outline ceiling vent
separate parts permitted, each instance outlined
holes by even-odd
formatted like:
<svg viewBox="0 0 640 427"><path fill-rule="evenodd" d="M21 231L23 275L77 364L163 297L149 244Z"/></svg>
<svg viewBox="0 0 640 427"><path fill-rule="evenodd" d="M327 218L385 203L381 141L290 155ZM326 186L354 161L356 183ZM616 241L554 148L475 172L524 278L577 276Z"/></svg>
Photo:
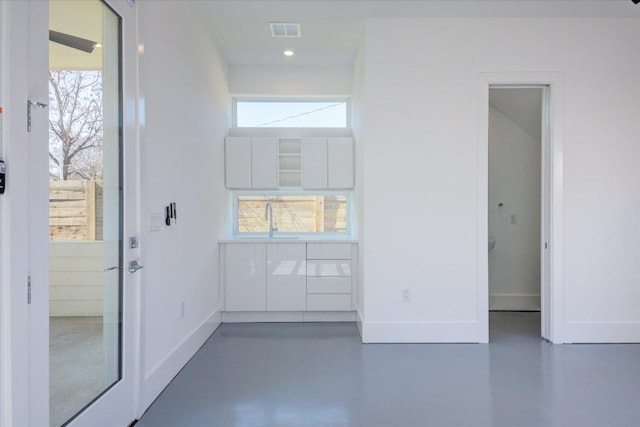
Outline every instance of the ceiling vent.
<svg viewBox="0 0 640 427"><path fill-rule="evenodd" d="M299 23L270 23L269 25L271 32L272 37L297 38L301 38L301 28Z"/></svg>

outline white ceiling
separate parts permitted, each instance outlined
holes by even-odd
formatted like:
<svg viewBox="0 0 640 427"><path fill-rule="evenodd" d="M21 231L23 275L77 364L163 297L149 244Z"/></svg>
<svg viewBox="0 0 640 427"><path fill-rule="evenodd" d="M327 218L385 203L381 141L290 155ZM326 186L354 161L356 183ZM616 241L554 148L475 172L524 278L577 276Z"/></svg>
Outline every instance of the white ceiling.
<svg viewBox="0 0 640 427"><path fill-rule="evenodd" d="M515 16L532 17L640 17L640 5L636 6L629 0L416 0L279 0L190 0L195 12L203 19L230 65L340 65L351 64L361 39L365 19L377 17L498 17ZM302 24L302 39L270 38L268 22L297 22ZM285 58L281 53L288 47L296 52L295 57Z"/></svg>
<svg viewBox="0 0 640 427"><path fill-rule="evenodd" d="M97 42L102 44L103 15L106 9L100 1L74 0L50 0L49 15L49 29ZM50 61L49 65L51 69L79 69L96 70L102 68L102 48L97 48L91 54L56 43L50 42L49 49Z"/></svg>
<svg viewBox="0 0 640 427"><path fill-rule="evenodd" d="M489 91L489 100L491 105L513 121L522 129L536 140L540 142L541 134L542 88L494 88Z"/></svg>

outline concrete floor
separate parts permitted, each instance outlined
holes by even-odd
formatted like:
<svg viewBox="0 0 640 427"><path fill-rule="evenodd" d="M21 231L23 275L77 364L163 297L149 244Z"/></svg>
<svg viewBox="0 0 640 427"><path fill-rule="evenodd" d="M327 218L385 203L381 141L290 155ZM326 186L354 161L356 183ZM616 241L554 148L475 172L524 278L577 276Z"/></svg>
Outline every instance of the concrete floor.
<svg viewBox="0 0 640 427"><path fill-rule="evenodd" d="M489 345L467 344L430 344L362 345L354 323L262 324L225 324L221 326L146 412L135 427L326 426L401 427L426 426L607 426L640 426L640 345L551 345L540 338L540 313L490 313L491 341Z"/></svg>
<svg viewBox="0 0 640 427"><path fill-rule="evenodd" d="M103 317L51 317L50 323L50 426L60 426L82 409L98 395L103 391L105 382L104 363Z"/></svg>

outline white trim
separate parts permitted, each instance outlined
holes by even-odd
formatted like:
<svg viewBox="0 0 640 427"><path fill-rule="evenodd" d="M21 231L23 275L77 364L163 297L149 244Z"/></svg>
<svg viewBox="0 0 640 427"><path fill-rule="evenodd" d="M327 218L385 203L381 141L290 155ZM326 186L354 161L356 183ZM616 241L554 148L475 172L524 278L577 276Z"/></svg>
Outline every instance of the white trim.
<svg viewBox="0 0 640 427"><path fill-rule="evenodd" d="M189 361L216 330L222 322L222 314L221 307L218 307L199 325L181 341L157 364L145 375L141 389L140 404L138 411L139 418L172 380Z"/></svg>
<svg viewBox="0 0 640 427"><path fill-rule="evenodd" d="M486 244L488 233L488 97L490 87L543 87L543 124L547 124L542 135L542 219L541 266L542 270L541 285L542 336L553 343L563 343L563 255L563 122L563 111L564 75L560 72L488 72L480 74L479 95L478 156L477 176L478 188L477 258L478 284L478 318L482 326L483 339L485 334L488 342L488 248ZM545 241L550 244L545 251Z"/></svg>
<svg viewBox="0 0 640 427"><path fill-rule="evenodd" d="M565 322L563 326L563 331L566 343L632 343L637 344L640 340L640 321L620 322L572 322Z"/></svg>
<svg viewBox="0 0 640 427"><path fill-rule="evenodd" d="M359 307L356 311L356 324L360 337L361 341L364 342L363 338L364 336L363 331L364 317Z"/></svg>

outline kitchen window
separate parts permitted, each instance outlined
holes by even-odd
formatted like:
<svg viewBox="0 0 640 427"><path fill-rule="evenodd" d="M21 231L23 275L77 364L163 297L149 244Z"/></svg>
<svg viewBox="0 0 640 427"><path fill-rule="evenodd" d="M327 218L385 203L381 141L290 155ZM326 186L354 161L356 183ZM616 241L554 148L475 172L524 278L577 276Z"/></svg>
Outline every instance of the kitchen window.
<svg viewBox="0 0 640 427"><path fill-rule="evenodd" d="M265 219L268 209L266 204L270 203L273 214L273 226L277 228L274 234L289 236L300 235L347 236L350 232L350 193L346 192L298 193L264 193L234 192L234 234L241 236L260 236L269 234L269 218Z"/></svg>

